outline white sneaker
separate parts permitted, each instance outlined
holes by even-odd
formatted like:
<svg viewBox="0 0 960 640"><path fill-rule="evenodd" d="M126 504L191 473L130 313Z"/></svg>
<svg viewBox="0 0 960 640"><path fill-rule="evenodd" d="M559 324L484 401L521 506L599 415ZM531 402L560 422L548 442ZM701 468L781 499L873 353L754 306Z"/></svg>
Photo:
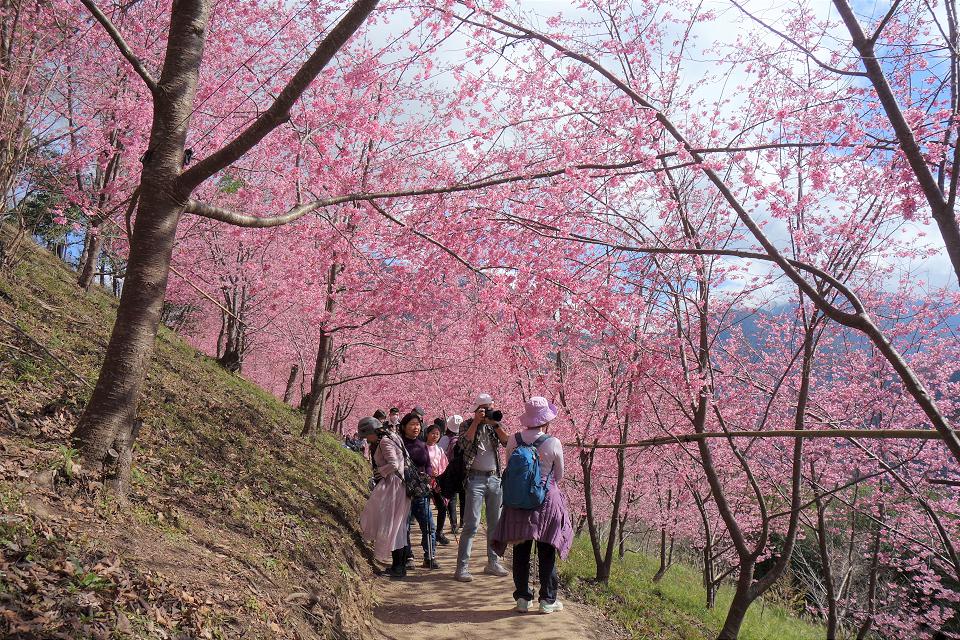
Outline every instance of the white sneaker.
<svg viewBox="0 0 960 640"><path fill-rule="evenodd" d="M500 577L505 577L511 574L510 572L497 562L493 563L488 563L485 567L483 572L486 574L495 576Z"/></svg>
<svg viewBox="0 0 960 640"><path fill-rule="evenodd" d="M563 609L563 604L558 599L553 603L548 603L541 601L539 606L539 610L541 614L548 614L564 610Z"/></svg>
<svg viewBox="0 0 960 640"><path fill-rule="evenodd" d="M472 582L474 578L468 571L459 571L454 574L454 579L460 582Z"/></svg>
<svg viewBox="0 0 960 640"><path fill-rule="evenodd" d="M531 602L532 601L521 598L516 599L516 606L515 611L522 613L528 613Z"/></svg>

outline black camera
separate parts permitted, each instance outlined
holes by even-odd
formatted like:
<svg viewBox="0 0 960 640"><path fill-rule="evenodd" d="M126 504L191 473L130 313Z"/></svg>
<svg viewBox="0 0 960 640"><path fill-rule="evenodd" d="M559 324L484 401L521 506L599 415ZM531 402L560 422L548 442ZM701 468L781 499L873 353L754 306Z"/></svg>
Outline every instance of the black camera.
<svg viewBox="0 0 960 640"><path fill-rule="evenodd" d="M502 411L493 409L485 409L485 418L492 421L499 422L503 420L503 415Z"/></svg>

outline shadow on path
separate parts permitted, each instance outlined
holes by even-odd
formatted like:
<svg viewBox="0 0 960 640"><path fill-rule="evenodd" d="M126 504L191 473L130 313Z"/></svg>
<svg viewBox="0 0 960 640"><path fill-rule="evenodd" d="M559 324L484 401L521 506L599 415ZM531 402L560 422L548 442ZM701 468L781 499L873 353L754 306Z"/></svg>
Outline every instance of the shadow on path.
<svg viewBox="0 0 960 640"><path fill-rule="evenodd" d="M383 640L407 640L412 637L440 640L468 638L472 640L506 640L513 637L522 640L593 640L598 637L594 623L598 614L582 605L566 602L563 612L545 615L536 611L536 601L530 613L520 614L514 610L512 577L499 578L481 573L485 562L485 539L481 533L474 541L471 569L475 581L461 584L453 579L458 541L451 536L451 545L438 547L439 570L416 569L411 571L406 579L394 581L379 577L383 603L374 610L375 627ZM415 552L422 561L422 550L418 548ZM413 539L418 540L419 536L415 528Z"/></svg>

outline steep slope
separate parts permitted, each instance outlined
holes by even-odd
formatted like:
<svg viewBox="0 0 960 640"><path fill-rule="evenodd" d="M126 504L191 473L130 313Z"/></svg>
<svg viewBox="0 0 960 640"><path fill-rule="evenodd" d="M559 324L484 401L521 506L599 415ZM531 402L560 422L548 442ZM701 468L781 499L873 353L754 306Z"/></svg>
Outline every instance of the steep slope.
<svg viewBox="0 0 960 640"><path fill-rule="evenodd" d="M365 556L356 525L365 494L363 483L366 468L361 458L324 435L314 445L297 438L300 416L262 390L225 371L163 327L139 412L144 422L135 451L131 497L127 505L101 498L74 481L68 435L90 392L115 314L115 299L98 289L84 295L74 287L74 274L40 248L29 246L12 272L0 277L0 502L0 637L61 638L361 638L369 636L369 558Z"/></svg>

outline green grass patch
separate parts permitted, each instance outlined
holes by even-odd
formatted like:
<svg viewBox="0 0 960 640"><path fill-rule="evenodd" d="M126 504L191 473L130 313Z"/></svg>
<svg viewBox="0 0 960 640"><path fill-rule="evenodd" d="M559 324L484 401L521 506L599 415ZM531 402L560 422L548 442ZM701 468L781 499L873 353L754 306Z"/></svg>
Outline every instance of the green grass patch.
<svg viewBox="0 0 960 640"><path fill-rule="evenodd" d="M628 553L622 562L615 559L608 586L593 583L595 564L588 538L582 537L576 541L568 559L561 564L560 571L565 583L576 596L597 606L610 617L624 625L634 639L680 640L713 639L723 624L733 593L733 587L722 585L717 596L715 609L705 608L705 592L698 569L676 563L657 585L651 582L658 566L656 559L641 553ZM781 606L767 603L760 599L751 606L741 630L740 640L820 640L826 635L823 627L800 618Z"/></svg>

